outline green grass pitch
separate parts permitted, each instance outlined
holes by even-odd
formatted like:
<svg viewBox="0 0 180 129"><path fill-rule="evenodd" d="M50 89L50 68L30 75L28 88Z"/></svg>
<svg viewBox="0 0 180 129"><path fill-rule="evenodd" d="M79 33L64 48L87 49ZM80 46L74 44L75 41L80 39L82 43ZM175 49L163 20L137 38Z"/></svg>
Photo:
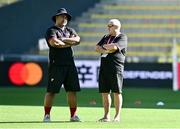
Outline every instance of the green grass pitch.
<svg viewBox="0 0 180 129"><path fill-rule="evenodd" d="M0 129L17 128L25 129L26 128L57 128L61 129L66 128L80 129L97 128L124 128L136 128L140 129L145 128L180 128L180 92L174 92L170 89L161 89L125 88L123 92L124 101L122 110L121 115L121 122L112 122L104 123L96 122L103 114L103 110L101 102L101 97L97 90L98 89L83 89L78 95L79 104L78 110L78 114L84 122L73 123L69 121L69 110L67 106L65 91L63 90L56 96L52 110L51 115L52 123L43 123L42 121L44 112L43 111L43 101L45 92L45 88L0 88ZM156 103L160 101L164 102L165 106L157 106ZM112 105L111 112L111 116L113 119L114 109Z"/></svg>

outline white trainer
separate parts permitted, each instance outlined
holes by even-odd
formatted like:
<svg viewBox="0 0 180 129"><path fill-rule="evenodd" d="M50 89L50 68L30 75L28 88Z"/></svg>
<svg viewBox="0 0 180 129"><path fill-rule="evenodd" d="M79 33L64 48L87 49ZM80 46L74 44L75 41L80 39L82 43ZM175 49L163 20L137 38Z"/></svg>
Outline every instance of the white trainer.
<svg viewBox="0 0 180 129"><path fill-rule="evenodd" d="M104 118L104 117L100 119L99 118L98 122L110 122L110 118Z"/></svg>
<svg viewBox="0 0 180 129"><path fill-rule="evenodd" d="M82 122L79 117L75 115L76 116L71 117L70 120L72 122Z"/></svg>
<svg viewBox="0 0 180 129"><path fill-rule="evenodd" d="M50 115L48 114L47 113L44 117L43 122L50 122L51 120L50 119Z"/></svg>

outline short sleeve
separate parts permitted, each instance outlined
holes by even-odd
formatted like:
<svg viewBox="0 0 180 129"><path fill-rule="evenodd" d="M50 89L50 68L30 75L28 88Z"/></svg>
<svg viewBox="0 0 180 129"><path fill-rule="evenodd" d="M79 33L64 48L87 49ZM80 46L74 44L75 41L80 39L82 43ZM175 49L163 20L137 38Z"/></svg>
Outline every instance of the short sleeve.
<svg viewBox="0 0 180 129"><path fill-rule="evenodd" d="M51 38L53 37L57 37L56 34L56 30L51 28L47 30L45 37L47 41Z"/></svg>
<svg viewBox="0 0 180 129"><path fill-rule="evenodd" d="M119 49L119 50L126 49L127 49L127 44L128 40L127 42L127 36L124 34L122 34L118 37L118 41L114 43L116 43L116 44Z"/></svg>
<svg viewBox="0 0 180 129"><path fill-rule="evenodd" d="M67 28L67 29L70 33L70 37L73 36L78 36L77 32L72 28L68 27Z"/></svg>
<svg viewBox="0 0 180 129"><path fill-rule="evenodd" d="M97 45L102 46L104 43L106 35L104 35L102 39L97 43Z"/></svg>

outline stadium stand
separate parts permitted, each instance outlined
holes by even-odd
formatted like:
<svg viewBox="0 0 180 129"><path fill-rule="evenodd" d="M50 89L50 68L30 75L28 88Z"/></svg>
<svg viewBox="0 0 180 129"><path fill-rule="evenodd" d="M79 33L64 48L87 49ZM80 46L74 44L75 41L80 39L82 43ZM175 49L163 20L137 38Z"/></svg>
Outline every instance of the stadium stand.
<svg viewBox="0 0 180 129"><path fill-rule="evenodd" d="M32 55L37 56L33 58L37 59L38 53L39 55L38 44L39 40L44 39L45 31L46 33L47 28L54 24L51 18L58 9L62 7L65 7L72 15L73 16L72 21L77 17L81 16L82 12L86 12L88 8L93 7L95 3L101 1L99 0L88 1L86 1L80 9L78 4L83 2L83 0L74 1L70 0L52 0L54 1L46 0L19 0L19 1L12 4L4 4L4 6L0 7L0 19L1 17L0 24L1 45L0 50L0 61L3 60L8 60L13 58L17 58L17 57L21 59L28 56L31 60ZM47 57L47 52L48 51L44 52L46 59L48 56ZM1 2L6 0L0 0Z"/></svg>
<svg viewBox="0 0 180 129"><path fill-rule="evenodd" d="M118 18L122 23L122 32L127 34L129 39L127 59L128 62L137 62L141 61L146 62L159 62L157 61L165 62L172 61L171 57L172 53L172 43L175 38L178 43L180 40L180 1L178 0L102 0L86 12L84 12L82 16L77 18L73 24L77 29L81 37L81 45L74 48L76 52L75 53L78 58L87 58L96 59L99 55L94 51L94 47L96 44L105 33L107 33L106 24L110 18Z"/></svg>
<svg viewBox="0 0 180 129"><path fill-rule="evenodd" d="M1 33L1 42L0 53L1 55L8 54L47 54L48 50L38 51L38 41L44 38L45 29L53 23L50 18L56 9L58 9L60 5L69 9L73 16L71 24L77 30L81 37L81 45L74 47L75 53L75 57L78 59L97 59L99 56L94 50L95 45L103 35L107 33L106 24L110 18L118 18L122 23L122 32L127 34L129 43L128 46L127 62L171 62L172 48L173 39L176 39L177 43L180 43L180 0L95 0L86 2L80 9L79 5L82 1L77 2L69 0L65 1L67 2L56 0L53 3L48 0L0 0L0 5L3 6L0 10L0 17L6 17L1 19L0 23ZM178 44L177 48L180 56L180 48ZM17 2L8 6L4 6L12 3ZM20 39L19 34L23 34Z"/></svg>
<svg viewBox="0 0 180 129"><path fill-rule="evenodd" d="M3 6L11 4L16 2L20 0L0 0L0 7L4 7Z"/></svg>

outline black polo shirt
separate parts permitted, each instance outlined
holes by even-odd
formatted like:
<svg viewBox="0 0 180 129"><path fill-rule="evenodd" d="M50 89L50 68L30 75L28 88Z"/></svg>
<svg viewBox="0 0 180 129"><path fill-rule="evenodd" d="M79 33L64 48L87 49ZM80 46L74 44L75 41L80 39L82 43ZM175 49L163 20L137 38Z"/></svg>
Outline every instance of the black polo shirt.
<svg viewBox="0 0 180 129"><path fill-rule="evenodd" d="M59 65L69 65L73 64L74 60L73 62L73 51L71 47L63 48L56 48L51 46L48 42L48 40L54 37L59 38L57 39L61 40L61 38L68 38L72 36L76 36L77 34L74 29L67 27L63 30L60 28L56 26L53 26L49 28L48 29L45 36L47 42L49 47L49 57L50 63L56 64Z"/></svg>
<svg viewBox="0 0 180 129"><path fill-rule="evenodd" d="M126 55L127 47L127 36L124 34L119 34L119 35L115 37L115 36L106 35L101 39L97 45L101 46L108 43L117 43L118 48L119 49L112 53L110 53L105 56L102 53L101 56L101 68L99 69L103 70L103 69L108 71L109 72L113 72L122 73L124 69L125 55Z"/></svg>

